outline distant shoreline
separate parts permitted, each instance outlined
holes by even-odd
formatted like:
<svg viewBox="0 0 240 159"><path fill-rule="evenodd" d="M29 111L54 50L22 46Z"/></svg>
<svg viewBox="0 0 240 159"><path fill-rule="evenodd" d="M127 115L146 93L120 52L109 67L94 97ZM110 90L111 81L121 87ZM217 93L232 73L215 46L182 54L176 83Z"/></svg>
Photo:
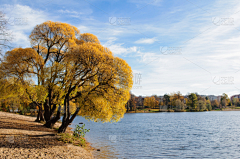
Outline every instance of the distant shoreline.
<svg viewBox="0 0 240 159"><path fill-rule="evenodd" d="M129 111L125 113L165 113L163 112L168 113L177 113L182 112L180 111L160 111L154 110L156 111L149 111L143 110L139 111L140 110L136 111ZM240 109L236 109L226 108L225 109L219 110L210 110L213 111L240 111ZM183 112L207 112L209 111L181 111Z"/></svg>

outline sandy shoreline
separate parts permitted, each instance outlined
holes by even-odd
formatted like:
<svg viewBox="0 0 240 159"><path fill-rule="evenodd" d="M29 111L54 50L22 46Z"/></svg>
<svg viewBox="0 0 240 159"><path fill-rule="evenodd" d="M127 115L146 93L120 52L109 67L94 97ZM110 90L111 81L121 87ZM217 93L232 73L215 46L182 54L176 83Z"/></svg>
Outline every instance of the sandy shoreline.
<svg viewBox="0 0 240 159"><path fill-rule="evenodd" d="M83 148L79 146L75 146L71 144L64 143L57 140L58 136L56 134L56 129L49 129L44 127L43 124L35 122L36 117L25 116L11 113L3 112L0 111L0 159L10 159L15 158L19 159L24 158L72 158L80 159L78 158L90 159L94 158L90 147Z"/></svg>

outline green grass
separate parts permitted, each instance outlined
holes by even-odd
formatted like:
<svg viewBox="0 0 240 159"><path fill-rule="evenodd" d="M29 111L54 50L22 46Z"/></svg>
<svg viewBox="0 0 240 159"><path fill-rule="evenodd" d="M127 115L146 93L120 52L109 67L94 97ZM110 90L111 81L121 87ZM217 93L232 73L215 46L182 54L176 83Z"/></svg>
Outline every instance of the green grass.
<svg viewBox="0 0 240 159"><path fill-rule="evenodd" d="M152 111L159 111L159 109L149 109Z"/></svg>
<svg viewBox="0 0 240 159"><path fill-rule="evenodd" d="M149 112L159 112L159 109L149 109Z"/></svg>
<svg viewBox="0 0 240 159"><path fill-rule="evenodd" d="M67 133L60 133L59 135L59 139L57 140L62 141L65 143L71 143L76 146L80 146L84 147L86 146L86 142L84 138L80 137L75 137L74 135Z"/></svg>

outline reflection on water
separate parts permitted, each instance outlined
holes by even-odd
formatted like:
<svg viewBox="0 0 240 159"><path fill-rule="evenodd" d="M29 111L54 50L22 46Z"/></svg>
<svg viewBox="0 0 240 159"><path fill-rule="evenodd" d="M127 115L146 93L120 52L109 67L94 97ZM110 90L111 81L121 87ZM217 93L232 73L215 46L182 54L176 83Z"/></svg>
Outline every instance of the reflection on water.
<svg viewBox="0 0 240 159"><path fill-rule="evenodd" d="M86 135L88 142L92 143L92 146L102 151L95 151L94 154L97 158L235 158L240 156L240 119L239 121L240 112L236 111L234 112L195 112L173 113L149 113L129 114L125 114L124 118L119 123L99 123L89 122L81 117L77 117L74 121L72 127L75 127L75 124L82 122L86 124L86 128L91 130Z"/></svg>

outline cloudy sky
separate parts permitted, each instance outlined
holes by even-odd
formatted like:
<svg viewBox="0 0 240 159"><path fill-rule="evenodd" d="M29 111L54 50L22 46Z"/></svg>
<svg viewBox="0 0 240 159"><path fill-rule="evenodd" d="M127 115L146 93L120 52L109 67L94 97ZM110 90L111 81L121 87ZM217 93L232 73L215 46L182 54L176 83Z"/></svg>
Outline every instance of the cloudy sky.
<svg viewBox="0 0 240 159"><path fill-rule="evenodd" d="M224 0L160 0L105 0L101 1L97 0L63 0L1 0L0 8L6 15L11 25L9 28L14 36L13 45L16 47L29 47L30 43L28 37L31 31L35 26L48 20L55 21L66 22L79 28L81 33L89 32L95 34L104 46L109 47L115 55L126 60L132 68L134 75L134 83L132 91L135 95L160 95L180 91L183 95L194 91L200 94L213 95L219 95L226 92L229 96L240 93L240 2L236 0L232 0L228 1Z"/></svg>

